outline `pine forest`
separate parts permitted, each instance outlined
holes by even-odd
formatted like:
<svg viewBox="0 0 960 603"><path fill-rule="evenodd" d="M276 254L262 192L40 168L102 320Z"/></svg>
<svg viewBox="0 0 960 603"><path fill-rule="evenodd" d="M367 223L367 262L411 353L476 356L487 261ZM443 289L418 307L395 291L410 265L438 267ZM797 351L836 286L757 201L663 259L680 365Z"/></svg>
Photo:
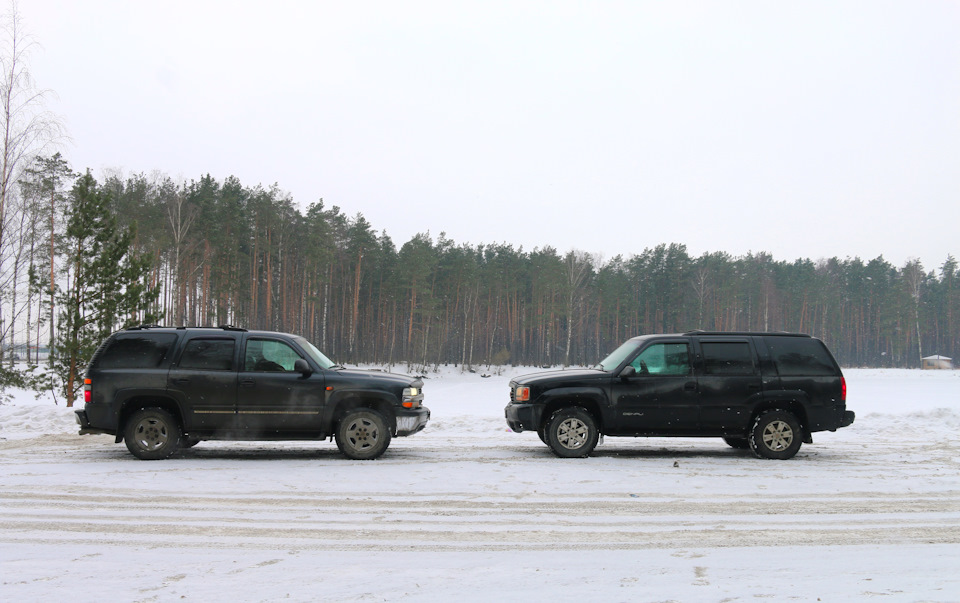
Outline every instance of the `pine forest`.
<svg viewBox="0 0 960 603"><path fill-rule="evenodd" d="M736 257L720 251L691 256L683 244L651 242L628 257L598 258L561 240L553 247L526 249L517 241L478 244L452 241L443 234L420 233L399 245L360 214L349 216L321 201L302 209L279 187L246 186L233 177L220 181L208 175L183 184L161 175L110 175L100 182L72 173L58 155L37 160L20 180L16 206L8 206L2 317L4 353L30 356L54 342L50 327L56 323L59 310L53 291L75 287L66 217L80 181L99 190L119 228L129 230L132 256L146 268L141 271L141 290L156 292L127 315L112 317L112 328L154 321L167 325L234 326L301 333L333 359L350 363L405 364L423 371L434 365L592 365L630 336L693 330L805 332L825 340L843 366L918 367L923 356L937 354L955 358L960 350L960 284L953 256L929 271L916 260L897 267L880 257L781 260L761 252Z"/></svg>

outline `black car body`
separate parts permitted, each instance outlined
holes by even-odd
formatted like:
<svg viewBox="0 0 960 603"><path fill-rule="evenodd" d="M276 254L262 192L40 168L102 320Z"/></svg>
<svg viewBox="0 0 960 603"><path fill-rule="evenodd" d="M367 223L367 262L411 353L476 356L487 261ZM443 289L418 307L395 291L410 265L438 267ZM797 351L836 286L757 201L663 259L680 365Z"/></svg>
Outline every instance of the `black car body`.
<svg viewBox="0 0 960 603"><path fill-rule="evenodd" d="M126 443L133 454L144 459L166 458L182 447L189 447L203 440L312 440L333 437L344 455L357 459L374 459L385 451L392 436L406 436L422 430L430 418L430 411L422 405L423 385L419 379L390 373L348 369L334 364L304 338L284 333L245 330L231 327L209 328L138 327L113 334L98 348L85 374L85 409L76 412L81 434L109 434Z"/></svg>
<svg viewBox="0 0 960 603"><path fill-rule="evenodd" d="M846 384L838 364L822 341L806 335L781 333L735 333L697 331L680 334L645 335L627 341L593 369L552 371L518 377L510 383L511 403L504 409L508 425L515 432L535 430L559 457L587 456L602 436L674 436L723 437L732 447L750 448L760 457L784 459L794 456L803 441L812 442L810 433L844 427L854 422L854 413L846 409Z"/></svg>

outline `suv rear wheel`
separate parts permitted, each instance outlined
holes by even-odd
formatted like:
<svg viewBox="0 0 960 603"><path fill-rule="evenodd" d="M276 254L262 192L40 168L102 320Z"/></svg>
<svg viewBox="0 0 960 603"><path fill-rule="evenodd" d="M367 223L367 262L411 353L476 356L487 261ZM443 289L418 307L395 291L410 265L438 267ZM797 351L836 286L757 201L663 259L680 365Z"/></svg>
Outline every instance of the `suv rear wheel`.
<svg viewBox="0 0 960 603"><path fill-rule="evenodd" d="M559 457L566 458L586 457L593 451L598 442L599 434L595 420L591 414L581 407L569 407L560 409L553 413L546 423L546 442L554 453Z"/></svg>
<svg viewBox="0 0 960 603"><path fill-rule="evenodd" d="M126 425L124 432L124 440L129 451L138 458L144 460L158 460L168 458L177 451L180 446L182 434L179 424L172 414L163 409L150 407L138 410L130 418Z"/></svg>
<svg viewBox="0 0 960 603"><path fill-rule="evenodd" d="M372 460L382 455L390 443L391 435L386 419L378 412L370 409L360 408L348 412L340 421L337 427L335 435L336 443L341 452L350 459L361 460Z"/></svg>
<svg viewBox="0 0 960 603"><path fill-rule="evenodd" d="M782 410L769 410L759 415L755 421L749 437L749 444L752 451L761 458L784 460L791 458L797 453L802 443L802 432L798 421L792 413Z"/></svg>

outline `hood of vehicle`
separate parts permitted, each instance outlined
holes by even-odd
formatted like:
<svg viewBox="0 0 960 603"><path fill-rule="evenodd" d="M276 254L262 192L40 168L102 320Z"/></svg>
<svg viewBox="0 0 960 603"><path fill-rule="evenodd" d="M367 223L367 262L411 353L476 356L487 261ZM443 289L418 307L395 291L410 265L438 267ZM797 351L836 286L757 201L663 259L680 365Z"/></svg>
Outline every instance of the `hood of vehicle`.
<svg viewBox="0 0 960 603"><path fill-rule="evenodd" d="M399 387L407 387L419 379L408 375L370 370L358 369L340 369L335 371L339 376L358 382L356 383L369 382L371 385L376 384L382 387L398 386Z"/></svg>
<svg viewBox="0 0 960 603"><path fill-rule="evenodd" d="M546 371L519 376L512 380L514 384L535 387L539 387L550 386L554 387L562 385L567 381L574 382L581 385L587 381L608 379L610 375L604 371L589 369L574 369L572 370L558 370Z"/></svg>

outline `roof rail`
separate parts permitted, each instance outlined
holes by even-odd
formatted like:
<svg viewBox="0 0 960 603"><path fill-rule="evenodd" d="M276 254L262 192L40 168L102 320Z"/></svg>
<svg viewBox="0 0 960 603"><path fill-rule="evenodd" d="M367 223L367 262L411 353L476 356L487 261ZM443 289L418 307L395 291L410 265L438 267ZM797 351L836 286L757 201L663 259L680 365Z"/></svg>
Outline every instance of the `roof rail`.
<svg viewBox="0 0 960 603"><path fill-rule="evenodd" d="M225 324L221 325L218 325L218 328L225 330L232 331L237 331L246 332L247 329L239 327L232 325Z"/></svg>
<svg viewBox="0 0 960 603"><path fill-rule="evenodd" d="M758 336L773 335L795 337L811 337L810 335L802 333L798 333L783 331L714 331L694 330L683 333L683 335L698 335L721 336Z"/></svg>
<svg viewBox="0 0 960 603"><path fill-rule="evenodd" d="M124 330L144 330L152 328L162 328L162 326L157 324L143 324L135 326L129 327Z"/></svg>

